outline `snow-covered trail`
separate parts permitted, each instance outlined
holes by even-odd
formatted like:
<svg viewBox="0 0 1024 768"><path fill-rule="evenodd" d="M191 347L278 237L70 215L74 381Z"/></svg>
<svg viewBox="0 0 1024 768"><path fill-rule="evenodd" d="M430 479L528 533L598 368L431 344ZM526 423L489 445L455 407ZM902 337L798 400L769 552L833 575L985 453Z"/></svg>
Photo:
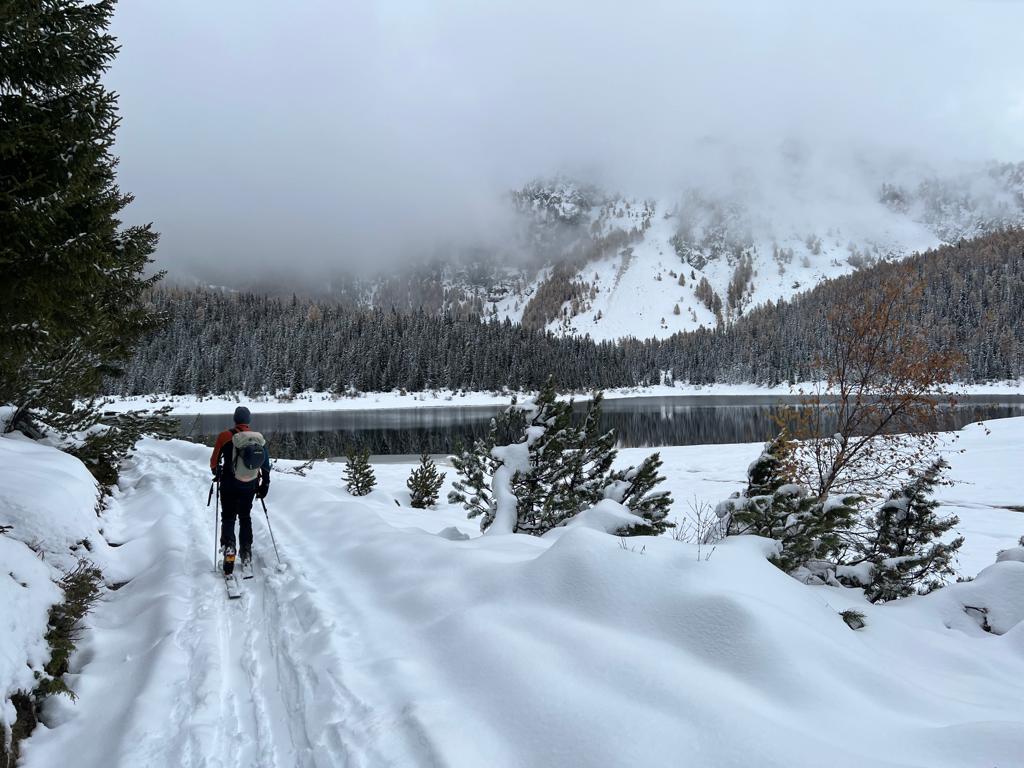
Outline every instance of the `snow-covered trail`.
<svg viewBox="0 0 1024 768"><path fill-rule="evenodd" d="M345 673L350 661L361 658L361 638L356 626L336 626L345 619L343 602L332 600L331 617L318 605L316 586L295 555L303 550L293 527L284 524L276 534L287 569L280 573L258 501L254 513L256 578L242 581L243 599L228 601L223 581L213 567L214 510L205 506L208 478L203 447L177 444L169 451L165 442L158 453L144 445L123 478L108 515L106 535L119 544L118 564L127 583L110 593L89 618L89 630L69 678L80 699L75 706L56 698L48 713L53 729L40 728L27 746L25 767L60 765L73 755L78 766L173 765L193 768L426 765L422 733L402 728L403 715L392 716L384 705L351 690Z"/></svg>

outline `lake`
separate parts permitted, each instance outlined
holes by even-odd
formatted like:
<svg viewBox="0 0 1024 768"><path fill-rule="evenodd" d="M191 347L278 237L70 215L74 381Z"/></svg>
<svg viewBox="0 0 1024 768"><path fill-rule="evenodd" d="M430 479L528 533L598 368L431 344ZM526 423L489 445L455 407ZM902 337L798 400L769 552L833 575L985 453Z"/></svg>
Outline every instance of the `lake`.
<svg viewBox="0 0 1024 768"><path fill-rule="evenodd" d="M252 426L267 436L274 458L298 459L342 456L349 447L366 447L375 455L445 454L454 451L456 445L486 434L491 418L503 408L494 406L445 406L357 411L255 412ZM767 441L779 431L775 419L785 404L795 402L793 397L683 396L631 398L604 401L603 425L616 430L619 447L651 447L677 445L736 443ZM956 429L980 420L1024 416L1024 396L967 396L954 408L944 410L938 429ZM231 414L177 417L181 426L181 437L212 446L219 432L232 425Z"/></svg>

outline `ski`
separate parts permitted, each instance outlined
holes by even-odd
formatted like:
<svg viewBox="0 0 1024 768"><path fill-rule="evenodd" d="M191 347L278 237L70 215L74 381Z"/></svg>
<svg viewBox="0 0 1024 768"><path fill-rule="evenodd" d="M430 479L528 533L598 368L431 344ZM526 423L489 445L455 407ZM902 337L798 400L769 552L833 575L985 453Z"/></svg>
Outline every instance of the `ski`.
<svg viewBox="0 0 1024 768"><path fill-rule="evenodd" d="M233 574L225 574L224 578L228 596L229 599L237 599L242 597L242 593L240 585L235 575Z"/></svg>
<svg viewBox="0 0 1024 768"><path fill-rule="evenodd" d="M254 572L252 562L251 560L243 560L241 563L241 571L243 580L252 579L254 576Z"/></svg>

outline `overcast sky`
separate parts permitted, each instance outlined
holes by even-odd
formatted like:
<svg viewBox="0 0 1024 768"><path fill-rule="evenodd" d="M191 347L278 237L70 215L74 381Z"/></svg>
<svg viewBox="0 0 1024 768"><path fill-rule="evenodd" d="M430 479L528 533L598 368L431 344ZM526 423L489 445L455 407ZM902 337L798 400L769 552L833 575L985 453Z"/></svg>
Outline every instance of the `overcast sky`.
<svg viewBox="0 0 1024 768"><path fill-rule="evenodd" d="M556 2L371 2L367 0L176 0L170 3L121 0L113 25L123 49L107 80L121 95L120 182L137 200L128 213L129 221L152 220L163 235L157 263L180 274L206 274L210 263L255 270L274 264L308 277L329 264L374 264L421 249L436 238L480 238L500 225L498 193L536 176L568 171L645 197L667 195L691 183L727 181L739 168L768 173L783 141L798 142L814 159L815 172L843 174L854 163L917 163L941 170L984 159L1024 160L1024 3L1007 0L900 2Z"/></svg>

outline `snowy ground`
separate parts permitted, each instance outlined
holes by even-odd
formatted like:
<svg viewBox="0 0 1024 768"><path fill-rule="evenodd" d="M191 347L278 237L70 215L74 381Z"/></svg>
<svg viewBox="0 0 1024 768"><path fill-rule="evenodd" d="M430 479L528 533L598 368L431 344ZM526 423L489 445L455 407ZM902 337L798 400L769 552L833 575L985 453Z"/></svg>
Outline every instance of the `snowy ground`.
<svg viewBox="0 0 1024 768"><path fill-rule="evenodd" d="M268 396L253 398L242 396L207 396L159 394L110 399L107 410L124 411L135 409L153 409L169 405L175 415L214 414L228 414L240 403L275 412L330 410L376 410L385 409L507 405L513 393L437 391L401 393L397 391L362 393L355 397L338 397L329 393L308 392L294 398ZM751 384L735 384L693 385L678 384L671 386L630 387L606 390L603 394L607 400L646 397L776 397L793 395L797 388L787 385L764 387ZM958 390L963 394L1024 396L1024 381L1007 381L967 386ZM588 393L573 395L578 400L588 399ZM814 385L805 384L803 389L810 391ZM521 392L519 400L527 395Z"/></svg>
<svg viewBox="0 0 1024 768"><path fill-rule="evenodd" d="M1001 562L976 581L886 606L867 606L856 591L802 586L765 562L761 540L743 537L703 551L669 537L620 540L587 528L563 529L543 539L518 535L477 537L476 525L452 506L421 512L408 507L404 484L409 465L378 464L379 490L355 500L342 489L339 465L320 461L306 477L275 471L268 502L285 569L279 572L261 512L256 515L257 578L244 582L244 599L229 603L212 568L213 514L206 506L208 449L190 443L145 441L98 524L115 547L97 546L112 589L91 615L69 678L79 701L53 700L42 726L25 746L23 768L138 766L679 766L1001 766L1024 765L1024 562ZM966 429L950 458L958 484L942 493L946 509L961 515L962 572L974 576L1024 532L1019 475L1024 419L1008 419ZM715 502L739 487L759 445L717 445L664 449L665 468L681 518L691 497ZM3 439L5 481L59 454L19 441ZM984 603L998 635L984 632L963 606ZM837 615L850 606L865 612L868 627L855 633ZM648 450L632 448L620 457L634 463Z"/></svg>

